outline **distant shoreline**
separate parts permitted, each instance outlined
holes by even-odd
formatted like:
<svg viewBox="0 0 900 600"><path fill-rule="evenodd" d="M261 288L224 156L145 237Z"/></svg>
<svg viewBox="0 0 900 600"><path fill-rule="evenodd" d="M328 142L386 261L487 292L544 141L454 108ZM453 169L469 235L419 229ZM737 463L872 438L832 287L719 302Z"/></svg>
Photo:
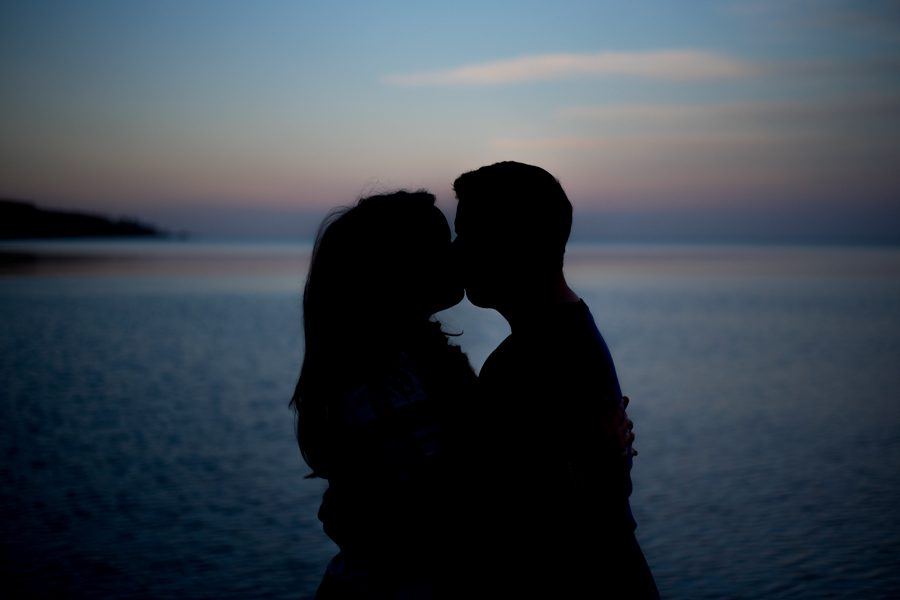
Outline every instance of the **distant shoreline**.
<svg viewBox="0 0 900 600"><path fill-rule="evenodd" d="M151 225L132 219L124 218L115 220L104 216L86 213L52 210L41 208L30 202L18 200L4 199L0 201L0 240L57 239L90 238L171 238L171 234Z"/></svg>

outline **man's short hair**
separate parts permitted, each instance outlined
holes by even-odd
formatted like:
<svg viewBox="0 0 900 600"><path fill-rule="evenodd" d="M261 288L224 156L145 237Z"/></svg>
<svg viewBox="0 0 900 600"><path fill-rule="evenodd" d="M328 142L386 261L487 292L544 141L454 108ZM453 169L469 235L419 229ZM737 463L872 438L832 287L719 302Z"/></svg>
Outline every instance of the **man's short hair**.
<svg viewBox="0 0 900 600"><path fill-rule="evenodd" d="M510 161L492 164L463 174L454 181L454 190L460 205L465 204L466 213L475 216L480 235L489 235L497 244L510 245L526 259L548 267L560 267L572 225L572 206L558 180L546 170L536 166Z"/></svg>

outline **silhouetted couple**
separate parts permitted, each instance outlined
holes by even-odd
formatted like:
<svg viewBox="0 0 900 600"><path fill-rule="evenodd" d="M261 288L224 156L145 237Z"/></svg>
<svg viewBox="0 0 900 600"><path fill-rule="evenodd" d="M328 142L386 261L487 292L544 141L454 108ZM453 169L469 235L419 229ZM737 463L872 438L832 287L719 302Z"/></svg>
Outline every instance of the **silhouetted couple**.
<svg viewBox="0 0 900 600"><path fill-rule="evenodd" d="M316 596L320 598L411 598L528 597L657 598L653 578L634 536L635 524L629 505L633 435L611 356L588 308L568 286L563 273L563 257L572 221L572 207L557 179L541 168L507 161L464 174L453 183L458 201L453 243L448 225L429 192L397 193L369 197L325 219L316 241L304 294L305 355L293 401L298 412L298 438L302 454L315 475L329 481L319 513L325 532L341 549L328 566ZM477 378L461 349L451 344L432 315L458 303L465 293L474 305L497 310L510 324L511 333L489 357Z"/></svg>

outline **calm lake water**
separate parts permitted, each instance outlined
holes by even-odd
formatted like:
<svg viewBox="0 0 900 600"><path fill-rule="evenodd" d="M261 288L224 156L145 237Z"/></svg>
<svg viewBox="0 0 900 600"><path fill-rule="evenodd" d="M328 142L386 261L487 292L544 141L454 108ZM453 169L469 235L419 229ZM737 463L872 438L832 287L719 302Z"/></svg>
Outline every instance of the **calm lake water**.
<svg viewBox="0 0 900 600"><path fill-rule="evenodd" d="M302 598L310 597L334 548L315 519L323 484L302 478L307 471L296 448L289 402L302 354L300 296L309 247L297 245L175 242L38 242L0 245L0 596L95 598ZM567 261L570 281L591 307L615 357L637 433L633 504L641 543L665 598L900 598L900 249L892 247L574 246ZM440 315L477 367L508 331L497 315L463 304Z"/></svg>

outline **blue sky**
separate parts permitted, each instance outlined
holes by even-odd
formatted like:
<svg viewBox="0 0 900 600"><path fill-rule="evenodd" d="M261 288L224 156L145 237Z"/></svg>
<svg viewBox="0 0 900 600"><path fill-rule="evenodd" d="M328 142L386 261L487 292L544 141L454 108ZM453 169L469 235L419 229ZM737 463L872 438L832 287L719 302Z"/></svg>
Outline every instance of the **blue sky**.
<svg viewBox="0 0 900 600"><path fill-rule="evenodd" d="M5 85L0 104L0 195L31 199L45 205L135 216L202 235L277 236L307 235L324 210L371 192L424 187L437 194L442 207L453 213L452 180L464 171L507 158L541 165L559 177L574 203L579 234L609 236L798 235L900 236L900 5L894 2L788 0L733 2L182 2L4 2L0 8L0 75Z"/></svg>

